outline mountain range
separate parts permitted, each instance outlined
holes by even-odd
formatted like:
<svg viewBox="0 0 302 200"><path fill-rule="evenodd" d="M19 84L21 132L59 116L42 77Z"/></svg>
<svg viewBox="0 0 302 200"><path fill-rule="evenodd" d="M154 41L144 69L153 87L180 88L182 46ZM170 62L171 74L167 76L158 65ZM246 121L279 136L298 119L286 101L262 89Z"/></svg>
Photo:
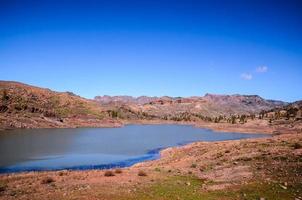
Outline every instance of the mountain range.
<svg viewBox="0 0 302 200"><path fill-rule="evenodd" d="M121 125L123 120L151 120L155 119L166 120L193 120L197 117L200 119L222 116L241 115L252 115L261 112L284 107L290 105L286 102L271 100L267 100L257 95L226 95L206 94L205 96L183 97L153 97L143 96L139 97L123 96L97 96L93 99L87 99L74 94L71 92L58 92L47 89L11 81L0 81L0 128L15 128L58 127L106 126Z"/></svg>
<svg viewBox="0 0 302 200"><path fill-rule="evenodd" d="M263 110L268 110L274 108L281 107L289 104L281 101L269 100L264 99L257 95L241 95L237 94L233 95L226 95L206 94L205 96L183 97L170 97L166 96L162 97L153 97L141 96L136 98L129 96L97 96L93 99L101 104L99 105L107 106L111 105L113 107L128 107L131 109L139 111L154 116L160 117L166 115L173 115L179 113L187 112L206 116L211 117L222 115L245 114L250 114L257 113Z"/></svg>

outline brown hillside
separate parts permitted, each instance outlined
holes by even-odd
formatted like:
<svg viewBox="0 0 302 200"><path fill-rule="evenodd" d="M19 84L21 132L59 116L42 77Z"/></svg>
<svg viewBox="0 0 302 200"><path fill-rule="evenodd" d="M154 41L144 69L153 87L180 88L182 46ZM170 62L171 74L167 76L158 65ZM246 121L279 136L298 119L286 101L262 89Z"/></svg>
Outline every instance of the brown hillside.
<svg viewBox="0 0 302 200"><path fill-rule="evenodd" d="M108 115L100 105L93 101L75 95L69 92L55 92L48 89L40 88L16 82L0 81L0 126L6 128L13 127L50 127L55 126L62 127L74 125L75 126L86 126L79 121L90 122L92 126L99 121L104 122L109 119Z"/></svg>

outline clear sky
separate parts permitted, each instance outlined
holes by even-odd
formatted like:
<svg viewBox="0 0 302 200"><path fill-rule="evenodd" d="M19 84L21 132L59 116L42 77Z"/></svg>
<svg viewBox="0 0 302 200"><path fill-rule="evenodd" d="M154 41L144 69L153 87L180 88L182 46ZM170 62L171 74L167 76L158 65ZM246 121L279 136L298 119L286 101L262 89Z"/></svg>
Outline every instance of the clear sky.
<svg viewBox="0 0 302 200"><path fill-rule="evenodd" d="M114 0L100 1L54 0L48 1L44 0L30 1L0 0L0 79L18 81L59 91L70 91L90 99L97 95L106 95L197 96L207 93L228 94L257 94L265 98L292 101L302 99L302 1L254 0L221 1L209 0L144 0L140 1Z"/></svg>

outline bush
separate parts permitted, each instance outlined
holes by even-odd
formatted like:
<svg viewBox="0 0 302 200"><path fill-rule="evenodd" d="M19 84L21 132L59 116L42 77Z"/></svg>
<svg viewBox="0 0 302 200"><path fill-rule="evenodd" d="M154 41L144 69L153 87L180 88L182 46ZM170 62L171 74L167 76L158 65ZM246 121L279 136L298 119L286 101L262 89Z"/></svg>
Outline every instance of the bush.
<svg viewBox="0 0 302 200"><path fill-rule="evenodd" d="M56 181L52 178L50 177L46 177L42 179L41 184L49 184L53 182L54 182Z"/></svg>
<svg viewBox="0 0 302 200"><path fill-rule="evenodd" d="M121 174L122 172L122 170L120 169L115 169L115 173L117 174Z"/></svg>
<svg viewBox="0 0 302 200"><path fill-rule="evenodd" d="M105 171L104 176L108 177L115 176L115 174L111 171Z"/></svg>
<svg viewBox="0 0 302 200"><path fill-rule="evenodd" d="M2 101L6 101L10 99L9 98L7 90L3 90L2 95Z"/></svg>
<svg viewBox="0 0 302 200"><path fill-rule="evenodd" d="M147 174L143 171L139 171L138 174L138 176L147 176Z"/></svg>
<svg viewBox="0 0 302 200"><path fill-rule="evenodd" d="M294 143L293 146L294 149L301 149L302 147L302 145L298 143Z"/></svg>
<svg viewBox="0 0 302 200"><path fill-rule="evenodd" d="M191 168L196 168L197 166L197 164L193 163L192 165L191 163Z"/></svg>
<svg viewBox="0 0 302 200"><path fill-rule="evenodd" d="M242 157L238 159L236 160L238 161L251 161L253 159L250 157Z"/></svg>
<svg viewBox="0 0 302 200"><path fill-rule="evenodd" d="M161 171L160 168L156 168L154 169L156 172L160 172Z"/></svg>
<svg viewBox="0 0 302 200"><path fill-rule="evenodd" d="M58 175L61 176L67 175L67 171L63 170L64 171L60 171L59 170Z"/></svg>
<svg viewBox="0 0 302 200"><path fill-rule="evenodd" d="M4 192L6 190L7 186L6 184L0 182L0 192Z"/></svg>

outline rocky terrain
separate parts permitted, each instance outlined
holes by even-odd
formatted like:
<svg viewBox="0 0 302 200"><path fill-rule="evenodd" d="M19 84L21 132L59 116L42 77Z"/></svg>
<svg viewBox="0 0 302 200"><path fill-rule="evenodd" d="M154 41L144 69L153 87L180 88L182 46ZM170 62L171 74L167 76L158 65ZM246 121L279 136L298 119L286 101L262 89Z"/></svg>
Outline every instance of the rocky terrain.
<svg viewBox="0 0 302 200"><path fill-rule="evenodd" d="M263 110L267 110L287 105L287 103L280 101L266 100L256 95L221 95L207 94L202 97L189 97L185 98L179 97L148 97L144 96L136 98L128 96L112 96L114 97L106 96L101 97L99 96L95 97L95 101L99 102L102 105L111 105L117 107L123 107L128 106L134 110L140 111L146 115L155 117L156 118L172 118L183 113L211 117L226 116L238 114L253 114L258 113Z"/></svg>
<svg viewBox="0 0 302 200"><path fill-rule="evenodd" d="M102 104L110 104L114 103L119 104L136 104L141 105L149 103L153 101L159 100L161 98L157 97L153 97L143 96L138 97L126 96L111 96L106 95L102 96L97 96L93 99L96 101Z"/></svg>
<svg viewBox="0 0 302 200"><path fill-rule="evenodd" d="M0 175L0 199L6 200L15 199L33 200L37 199L83 199L92 200L101 199L105 200L158 199L162 200L169 199L196 199L251 200L269 199L296 200L302 199L302 133L294 133L275 136L270 138L250 139L234 141L214 142L198 142L181 147L164 149L161 153L161 159L137 164L129 168L105 170L71 171L29 172Z"/></svg>
<svg viewBox="0 0 302 200"><path fill-rule="evenodd" d="M269 124L285 126L292 126L297 121L301 121L301 102L297 102L290 104L280 101L266 100L256 95L219 95L207 94L202 97L152 97L142 96L137 98L128 96L97 96L94 100L86 99L69 92L57 92L46 89L15 82L5 81L0 81L0 128L4 129L15 128L35 128L58 127L110 127L121 126L128 123L189 123L191 124L215 127L219 126L224 127L229 124L250 124L249 122L256 120L265 120L259 124Z"/></svg>
<svg viewBox="0 0 302 200"><path fill-rule="evenodd" d="M92 126L113 126L117 124L116 120L112 119L104 109L99 104L94 101L86 99L69 92L56 92L46 89L15 82L0 81L0 128L28 128L63 127Z"/></svg>
<svg viewBox="0 0 302 200"><path fill-rule="evenodd" d="M128 123L173 123L188 124L220 131L228 131L252 133L269 133L273 136L265 138L218 142L197 142L180 147L170 148L161 151L161 159L140 163L128 168L107 170L69 171L29 172L5 174L0 174L0 199L67 199L85 199L89 200L102 199L106 200L123 199L127 200L134 199L221 199L229 200L234 199L289 199L302 200L302 194L302 150L302 102L287 103L276 101L266 100L258 96L236 95L214 95L208 94L203 97L177 98L167 97L97 97L93 100L86 99L69 92L56 92L46 89L15 82L0 81L0 128L84 127L121 126Z"/></svg>

